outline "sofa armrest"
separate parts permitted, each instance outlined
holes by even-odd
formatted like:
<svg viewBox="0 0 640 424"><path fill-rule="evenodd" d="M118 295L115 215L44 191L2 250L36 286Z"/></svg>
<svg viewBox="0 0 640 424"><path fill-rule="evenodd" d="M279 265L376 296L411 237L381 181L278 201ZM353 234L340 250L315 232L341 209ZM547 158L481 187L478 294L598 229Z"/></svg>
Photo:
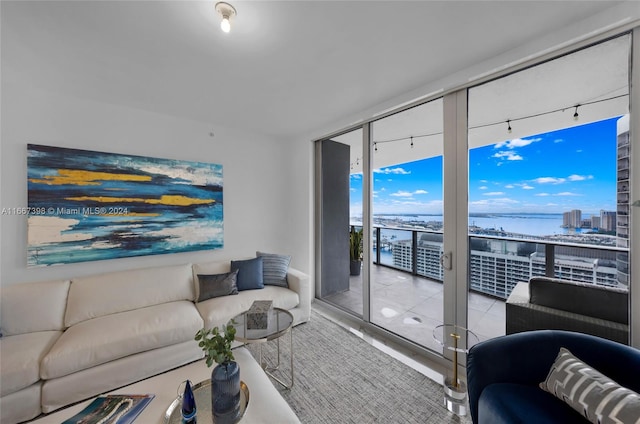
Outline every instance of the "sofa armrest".
<svg viewBox="0 0 640 424"><path fill-rule="evenodd" d="M297 293L299 298L299 307L301 311L300 322L306 322L310 319L311 303L311 289L309 276L301 271L289 267L287 274L287 279L289 288Z"/></svg>

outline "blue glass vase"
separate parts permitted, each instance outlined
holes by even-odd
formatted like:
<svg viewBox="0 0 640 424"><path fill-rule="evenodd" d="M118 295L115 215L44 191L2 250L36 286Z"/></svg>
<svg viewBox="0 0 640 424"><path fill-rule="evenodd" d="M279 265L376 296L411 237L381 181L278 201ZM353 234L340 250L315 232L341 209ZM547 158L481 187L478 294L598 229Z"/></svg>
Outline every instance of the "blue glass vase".
<svg viewBox="0 0 640 424"><path fill-rule="evenodd" d="M212 388L211 392L212 410L214 420L216 424L228 424L236 422L240 409L240 369L238 364L234 361L230 361L216 366L212 371L211 380Z"/></svg>
<svg viewBox="0 0 640 424"><path fill-rule="evenodd" d="M197 424L196 413L197 413L194 395L191 386L191 382L188 380L186 380L186 384L183 395L183 399L181 408L182 418L182 424Z"/></svg>

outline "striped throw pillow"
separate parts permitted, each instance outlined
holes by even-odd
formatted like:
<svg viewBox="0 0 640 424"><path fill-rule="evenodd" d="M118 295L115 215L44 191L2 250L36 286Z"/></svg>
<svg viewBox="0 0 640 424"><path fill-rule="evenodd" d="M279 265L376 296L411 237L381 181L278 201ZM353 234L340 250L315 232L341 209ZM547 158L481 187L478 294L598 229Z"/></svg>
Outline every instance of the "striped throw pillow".
<svg viewBox="0 0 640 424"><path fill-rule="evenodd" d="M289 265L291 260L291 256L285 255L266 253L258 251L255 256L263 258L263 279L265 285L272 285L284 287L288 287L287 274Z"/></svg>
<svg viewBox="0 0 640 424"><path fill-rule="evenodd" d="M551 393L566 403L592 423L596 424L619 423L640 424L640 395L635 392L620 385L574 356L570 351L562 347L545 381L539 384L543 390Z"/></svg>

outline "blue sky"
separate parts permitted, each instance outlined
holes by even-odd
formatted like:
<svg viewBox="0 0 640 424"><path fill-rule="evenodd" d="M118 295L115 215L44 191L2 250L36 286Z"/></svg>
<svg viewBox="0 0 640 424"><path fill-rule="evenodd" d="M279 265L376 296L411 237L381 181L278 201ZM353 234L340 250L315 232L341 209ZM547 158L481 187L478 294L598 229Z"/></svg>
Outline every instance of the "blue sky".
<svg viewBox="0 0 640 424"><path fill-rule="evenodd" d="M469 151L469 213L524 213L560 213L574 209L580 209L587 214L599 213L601 209L616 210L616 118L519 139L511 139ZM443 162L440 156L374 170L374 200L373 213L441 214L443 193L442 184ZM361 215L362 183L362 174L353 174L350 179L351 189L351 215Z"/></svg>

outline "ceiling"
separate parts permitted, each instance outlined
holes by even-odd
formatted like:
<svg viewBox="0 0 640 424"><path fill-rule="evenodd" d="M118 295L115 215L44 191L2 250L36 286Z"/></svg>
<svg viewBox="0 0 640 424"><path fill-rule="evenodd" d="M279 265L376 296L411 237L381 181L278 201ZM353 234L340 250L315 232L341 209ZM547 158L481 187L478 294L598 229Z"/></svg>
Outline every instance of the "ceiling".
<svg viewBox="0 0 640 424"><path fill-rule="evenodd" d="M231 1L238 11L229 34L221 32L212 1L1 1L2 82L25 81L43 89L61 92L69 95L258 132L280 138L292 138L328 128L338 122L487 59L498 56L556 30L599 13L622 2L595 1Z"/></svg>

